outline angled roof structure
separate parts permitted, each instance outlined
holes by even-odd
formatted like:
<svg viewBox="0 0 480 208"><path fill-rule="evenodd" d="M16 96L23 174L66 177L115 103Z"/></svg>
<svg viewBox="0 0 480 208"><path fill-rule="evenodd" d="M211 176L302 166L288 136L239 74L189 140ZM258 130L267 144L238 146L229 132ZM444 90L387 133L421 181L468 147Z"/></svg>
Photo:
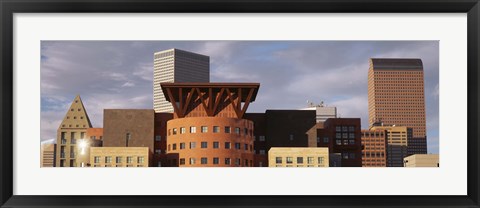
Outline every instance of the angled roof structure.
<svg viewBox="0 0 480 208"><path fill-rule="evenodd" d="M81 99L80 95L77 95L72 102L61 123L59 127L59 128L66 129L91 128L92 127L91 122L89 118L83 103Z"/></svg>
<svg viewBox="0 0 480 208"><path fill-rule="evenodd" d="M423 70L423 64L421 59L396 58L371 58L372 66L373 66L373 70Z"/></svg>

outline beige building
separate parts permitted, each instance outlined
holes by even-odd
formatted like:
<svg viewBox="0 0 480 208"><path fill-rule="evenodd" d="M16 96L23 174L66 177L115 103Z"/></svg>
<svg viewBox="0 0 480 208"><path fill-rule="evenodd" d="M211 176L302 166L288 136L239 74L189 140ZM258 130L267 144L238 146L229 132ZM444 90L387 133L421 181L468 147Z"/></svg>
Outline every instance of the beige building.
<svg viewBox="0 0 480 208"><path fill-rule="evenodd" d="M47 143L45 144L41 144L41 158L40 156L41 162L40 161L41 167L54 167L55 165L55 144L51 143Z"/></svg>
<svg viewBox="0 0 480 208"><path fill-rule="evenodd" d="M73 101L71 105L63 119L57 131L56 152L56 167L75 167L82 166L79 164L86 162L77 159L79 148L78 141L86 138L87 129L92 127L91 123L82 101L78 94Z"/></svg>
<svg viewBox="0 0 480 208"><path fill-rule="evenodd" d="M210 61L208 56L203 55L177 49L170 49L154 53L154 58L153 91L154 101L153 105L156 113L163 112L174 112L171 103L167 102L161 88L160 83L165 82L177 82L175 83L184 82L209 82L209 65Z"/></svg>
<svg viewBox="0 0 480 208"><path fill-rule="evenodd" d="M149 167L149 151L148 147L90 147L90 167Z"/></svg>
<svg viewBox="0 0 480 208"><path fill-rule="evenodd" d="M374 131L379 130L385 130L385 137L387 141L387 167L403 167L403 160L408 154L408 141L412 136L412 129L404 126L374 126L369 129Z"/></svg>
<svg viewBox="0 0 480 208"><path fill-rule="evenodd" d="M329 153L328 148L324 147L307 147L303 148L277 147L272 147L268 152L269 167L329 167Z"/></svg>
<svg viewBox="0 0 480 208"><path fill-rule="evenodd" d="M439 167L439 155L437 154L416 154L404 158L404 167Z"/></svg>

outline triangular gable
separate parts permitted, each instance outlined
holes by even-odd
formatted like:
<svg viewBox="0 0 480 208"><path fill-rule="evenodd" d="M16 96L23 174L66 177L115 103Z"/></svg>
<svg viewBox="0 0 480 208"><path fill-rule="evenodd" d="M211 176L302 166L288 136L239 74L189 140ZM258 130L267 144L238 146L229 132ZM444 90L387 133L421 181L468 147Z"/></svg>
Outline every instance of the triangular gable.
<svg viewBox="0 0 480 208"><path fill-rule="evenodd" d="M81 99L79 95L77 95L70 106L59 127L60 128L74 128L72 129L81 128L91 128L92 126L89 118L85 108Z"/></svg>

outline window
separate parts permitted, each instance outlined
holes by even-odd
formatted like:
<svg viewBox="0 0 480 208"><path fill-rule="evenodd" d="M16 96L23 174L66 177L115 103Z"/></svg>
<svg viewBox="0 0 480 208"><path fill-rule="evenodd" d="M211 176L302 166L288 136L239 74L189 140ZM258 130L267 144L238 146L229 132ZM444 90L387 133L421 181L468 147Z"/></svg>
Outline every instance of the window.
<svg viewBox="0 0 480 208"><path fill-rule="evenodd" d="M351 159L355 159L355 153L349 153L349 158Z"/></svg>
<svg viewBox="0 0 480 208"><path fill-rule="evenodd" d="M324 143L329 143L329 138L328 137L324 137L323 140Z"/></svg>
<svg viewBox="0 0 480 208"><path fill-rule="evenodd" d="M349 158L348 155L349 157L348 153L342 153L342 158L345 159L349 159Z"/></svg>
<svg viewBox="0 0 480 208"><path fill-rule="evenodd" d="M347 137L348 139L348 133L343 133L342 136L342 138L346 139Z"/></svg>
<svg viewBox="0 0 480 208"><path fill-rule="evenodd" d="M218 149L219 147L219 142L213 142L213 147L214 149Z"/></svg>
<svg viewBox="0 0 480 208"><path fill-rule="evenodd" d="M219 158L218 157L214 157L213 160L213 164L219 164Z"/></svg>
<svg viewBox="0 0 480 208"><path fill-rule="evenodd" d="M307 163L309 164L313 164L314 162L314 157L307 157Z"/></svg>
<svg viewBox="0 0 480 208"><path fill-rule="evenodd" d="M238 127L235 128L235 133L238 134L240 134L240 128Z"/></svg>
<svg viewBox="0 0 480 208"><path fill-rule="evenodd" d="M195 158L190 158L190 165L191 165L195 164L196 160Z"/></svg>
<svg viewBox="0 0 480 208"><path fill-rule="evenodd" d="M230 165L231 163L231 159L229 158L225 158L225 165Z"/></svg>
<svg viewBox="0 0 480 208"><path fill-rule="evenodd" d="M185 165L185 158L180 158L179 163L180 161L180 165Z"/></svg>
<svg viewBox="0 0 480 208"><path fill-rule="evenodd" d="M342 140L341 139L337 139L336 141L336 145L341 145L342 144Z"/></svg>
<svg viewBox="0 0 480 208"><path fill-rule="evenodd" d="M230 149L231 147L230 146L230 142L225 142L225 149Z"/></svg>
<svg viewBox="0 0 480 208"><path fill-rule="evenodd" d="M85 138L85 132L81 132L80 135L81 135L80 138L83 139Z"/></svg>
<svg viewBox="0 0 480 208"><path fill-rule="evenodd" d="M191 126L190 129L190 133L196 133L196 127L195 126Z"/></svg>
<svg viewBox="0 0 480 208"><path fill-rule="evenodd" d="M336 139L340 139L341 137L341 133L336 133Z"/></svg>
<svg viewBox="0 0 480 208"><path fill-rule="evenodd" d="M99 156L95 156L94 159L94 163L100 163L100 157Z"/></svg>
<svg viewBox="0 0 480 208"><path fill-rule="evenodd" d="M348 145L348 140L343 140L343 144L346 145Z"/></svg>
<svg viewBox="0 0 480 208"><path fill-rule="evenodd" d="M349 137L350 139L354 139L355 138L355 134L353 133L349 133Z"/></svg>
<svg viewBox="0 0 480 208"><path fill-rule="evenodd" d="M239 143L235 143L235 149L241 149L241 144Z"/></svg>
<svg viewBox="0 0 480 208"><path fill-rule="evenodd" d="M318 157L318 164L323 164L324 160L324 157Z"/></svg>
<svg viewBox="0 0 480 208"><path fill-rule="evenodd" d="M201 126L201 132L204 133L208 132L208 127L206 126Z"/></svg>
<svg viewBox="0 0 480 208"><path fill-rule="evenodd" d="M155 137L155 141L161 141L161 136L160 135L156 135Z"/></svg>
<svg viewBox="0 0 480 208"><path fill-rule="evenodd" d="M162 152L162 150L160 149L156 149L155 152L155 154L161 154Z"/></svg>
<svg viewBox="0 0 480 208"><path fill-rule="evenodd" d="M265 141L265 136L259 136L259 141Z"/></svg>
<svg viewBox="0 0 480 208"><path fill-rule="evenodd" d="M293 133L292 135L291 133L289 136L290 141L293 141L294 137Z"/></svg>
<svg viewBox="0 0 480 208"><path fill-rule="evenodd" d="M320 137L317 137L316 139L317 143L320 143Z"/></svg>
<svg viewBox="0 0 480 208"><path fill-rule="evenodd" d="M130 139L131 139L131 134L130 133L126 133L126 147L128 147Z"/></svg>
<svg viewBox="0 0 480 208"><path fill-rule="evenodd" d="M303 164L303 157L297 157L297 163L299 164Z"/></svg>
<svg viewBox="0 0 480 208"><path fill-rule="evenodd" d="M246 161L244 163L246 167L250 166L247 164L249 164L247 159L243 160Z"/></svg>
<svg viewBox="0 0 480 208"><path fill-rule="evenodd" d="M213 126L213 133L219 133L220 129L219 131L219 126Z"/></svg>
<svg viewBox="0 0 480 208"><path fill-rule="evenodd" d="M276 157L276 162L277 164L281 164L282 162L282 157Z"/></svg>
<svg viewBox="0 0 480 208"><path fill-rule="evenodd" d="M180 149L185 149L185 143L180 143L179 146Z"/></svg>
<svg viewBox="0 0 480 208"><path fill-rule="evenodd" d="M224 128L225 132L226 133L231 133L231 128L229 126L225 126L225 130Z"/></svg>
<svg viewBox="0 0 480 208"><path fill-rule="evenodd" d="M248 150L248 144L244 144L244 150Z"/></svg>
<svg viewBox="0 0 480 208"><path fill-rule="evenodd" d="M176 135L177 133L177 129L175 128L173 128L173 135Z"/></svg>
<svg viewBox="0 0 480 208"><path fill-rule="evenodd" d="M293 158L291 157L287 157L286 160L287 163L293 163Z"/></svg>
<svg viewBox="0 0 480 208"><path fill-rule="evenodd" d="M144 157L142 156L137 158L137 163L142 164L144 163Z"/></svg>
<svg viewBox="0 0 480 208"><path fill-rule="evenodd" d="M133 162L133 158L131 157L127 157L127 163L132 163Z"/></svg>
<svg viewBox="0 0 480 208"><path fill-rule="evenodd" d="M196 146L196 142L190 142L190 149L194 149Z"/></svg>
<svg viewBox="0 0 480 208"><path fill-rule="evenodd" d="M235 166L240 166L241 160L242 159L236 158L235 161Z"/></svg>
<svg viewBox="0 0 480 208"><path fill-rule="evenodd" d="M116 163L122 163L122 157L116 157Z"/></svg>
<svg viewBox="0 0 480 208"><path fill-rule="evenodd" d="M207 144L209 143L205 142L201 142L201 148L207 148Z"/></svg>
<svg viewBox="0 0 480 208"><path fill-rule="evenodd" d="M177 145L176 144L175 142L172 146L172 150L176 150Z"/></svg>
<svg viewBox="0 0 480 208"><path fill-rule="evenodd" d="M341 131L341 126L336 126L336 131L339 132Z"/></svg>
<svg viewBox="0 0 480 208"><path fill-rule="evenodd" d="M185 127L180 127L180 134L182 134L186 133Z"/></svg>
<svg viewBox="0 0 480 208"><path fill-rule="evenodd" d="M342 126L342 131L346 132L347 130L348 132L348 127L346 126Z"/></svg>
<svg viewBox="0 0 480 208"><path fill-rule="evenodd" d="M206 157L202 157L201 160L201 164L208 164L208 159Z"/></svg>
<svg viewBox="0 0 480 208"><path fill-rule="evenodd" d="M244 128L244 135L248 135L248 129L246 128Z"/></svg>
<svg viewBox="0 0 480 208"><path fill-rule="evenodd" d="M349 130L350 132L354 132L355 130L355 126L349 126Z"/></svg>
<svg viewBox="0 0 480 208"><path fill-rule="evenodd" d="M106 158L105 156L105 163L111 163L112 161L112 160L111 156L107 156Z"/></svg>
<svg viewBox="0 0 480 208"><path fill-rule="evenodd" d="M259 154L261 155L265 155L265 150L259 150Z"/></svg>
<svg viewBox="0 0 480 208"><path fill-rule="evenodd" d="M349 140L349 144L352 145L356 144L355 143L355 140Z"/></svg>

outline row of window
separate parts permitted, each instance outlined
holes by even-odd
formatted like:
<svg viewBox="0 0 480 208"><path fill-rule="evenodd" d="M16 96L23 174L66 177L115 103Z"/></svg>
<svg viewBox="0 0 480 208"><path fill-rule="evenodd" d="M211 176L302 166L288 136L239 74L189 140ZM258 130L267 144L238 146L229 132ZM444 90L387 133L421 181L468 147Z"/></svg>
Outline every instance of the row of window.
<svg viewBox="0 0 480 208"><path fill-rule="evenodd" d="M128 165L124 166L122 165L118 165L112 166L114 165L108 165L108 164L103 166L96 164L95 163L94 167L135 167L134 165ZM136 167L144 167L144 165L137 165Z"/></svg>
<svg viewBox="0 0 480 208"><path fill-rule="evenodd" d="M167 149L168 151L173 150L177 150L177 143L172 143L174 144L168 144ZM243 144L243 150L248 151L248 150L253 151L253 145L245 144ZM205 149L209 147L208 142L203 141L201 142L200 143L200 148ZM220 142L212 142L212 148L215 149L219 149L220 147ZM224 143L223 147L226 149L231 149L231 142L224 142ZM238 150L241 150L242 148L242 144L240 143L234 143L234 148ZM195 149L197 143L195 142L189 142L189 149ZM183 142L178 144L179 149L186 149L186 143Z"/></svg>
<svg viewBox="0 0 480 208"><path fill-rule="evenodd" d="M117 156L116 158L115 156L115 163L123 163L123 158L125 158L121 156ZM112 163L112 156L105 156L104 158L104 162L107 163ZM137 159L137 163L141 164L145 162L145 158L142 156L138 156ZM127 156L126 159L126 163L133 163L134 159L134 157L132 156ZM95 156L94 159L94 163L100 163L102 157L98 156Z"/></svg>
<svg viewBox="0 0 480 208"><path fill-rule="evenodd" d="M355 133L336 133L336 139L342 139L340 138L347 139L355 139Z"/></svg>
<svg viewBox="0 0 480 208"><path fill-rule="evenodd" d="M285 157L285 160L286 164L292 164L293 162L294 157ZM296 157L296 163L299 164L303 164L304 162L304 157ZM314 164L315 157L307 157L307 164ZM284 160L283 161L283 157L275 157L276 164L282 164ZM324 162L324 157L317 157L317 163L319 164L323 164Z"/></svg>
<svg viewBox="0 0 480 208"><path fill-rule="evenodd" d="M355 145L355 141L354 139L346 140L336 139L336 143L334 144L339 145Z"/></svg>
<svg viewBox="0 0 480 208"><path fill-rule="evenodd" d="M336 132L354 132L355 130L355 126L336 126Z"/></svg>
<svg viewBox="0 0 480 208"><path fill-rule="evenodd" d="M184 127L180 127L177 132L177 128L168 129L168 136L172 135L176 135L177 133L181 134L185 134L186 132L186 128ZM243 135L248 135L252 136L253 134L252 130L250 129L244 128L243 131ZM232 127L229 126L225 126L223 129L223 133L232 133ZM196 126L190 126L189 129L189 133L195 133L198 131L197 130ZM208 130L208 126L201 126L200 131L202 133L206 133L210 130ZM220 133L220 131L221 131L219 126L213 126L213 133ZM235 134L240 135L241 133L241 128L237 127L236 127L234 128L233 129Z"/></svg>
<svg viewBox="0 0 480 208"><path fill-rule="evenodd" d="M77 128L81 126L77 124L77 125L74 126L77 127ZM62 127L66 127L65 123L64 125L63 123ZM72 127L71 123L69 126L68 124L68 127ZM86 126L87 125L83 125L84 129Z"/></svg>
<svg viewBox="0 0 480 208"><path fill-rule="evenodd" d="M211 162L208 157L201 157L199 162L203 165L211 164L216 165L224 164L225 165L230 165L234 164L236 166L243 166L247 167L249 166L253 166L253 160L244 159L243 162L240 158L236 158L232 160L231 158L223 158L215 157L211 158ZM197 158L188 158L188 163L189 165L193 165L198 164ZM179 165L186 165L187 160L184 158L180 158L179 161ZM176 164L176 160L173 160L173 163Z"/></svg>

